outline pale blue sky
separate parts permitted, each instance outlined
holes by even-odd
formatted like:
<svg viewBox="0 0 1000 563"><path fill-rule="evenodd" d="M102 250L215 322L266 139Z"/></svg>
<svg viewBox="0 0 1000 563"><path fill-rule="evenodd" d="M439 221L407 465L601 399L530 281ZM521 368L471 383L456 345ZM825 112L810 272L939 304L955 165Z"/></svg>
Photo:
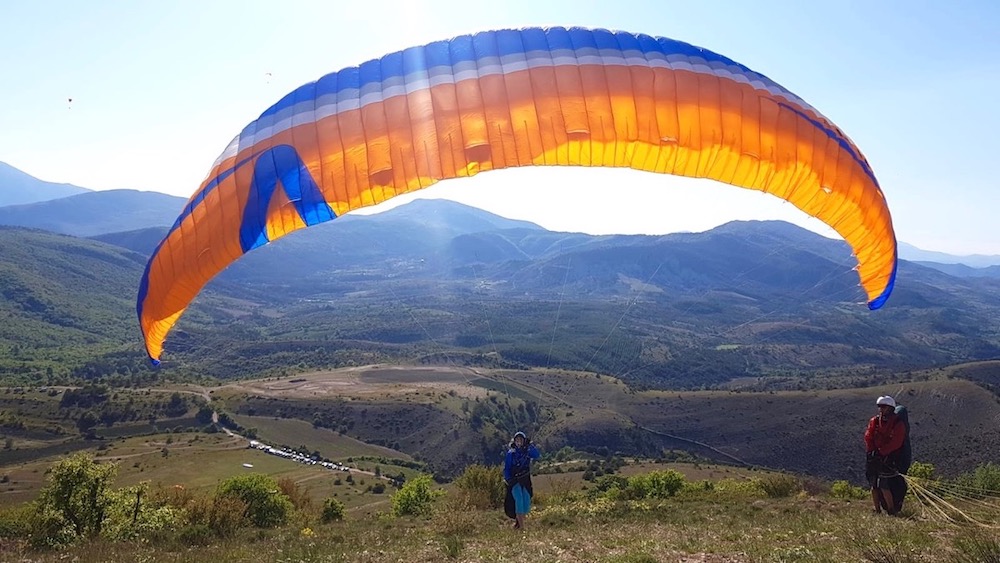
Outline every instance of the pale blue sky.
<svg viewBox="0 0 1000 563"><path fill-rule="evenodd" d="M1000 254L1000 182L997 178L1000 133L1000 1L933 2L920 0L809 2L798 0L583 1L509 0L482 2L293 1L5 1L0 2L0 160L45 180L72 183L94 189L132 188L190 196L233 136L288 91L325 74L401 48L481 30L539 25L603 27L670 37L722 53L779 82L837 123L866 154L887 196L899 239L926 249L961 254ZM822 225L773 197L718 184L622 170L533 168L482 174L475 178L445 182L420 194L425 197L448 197L553 229L596 233L659 233L705 229L733 219L785 219L831 236Z"/></svg>

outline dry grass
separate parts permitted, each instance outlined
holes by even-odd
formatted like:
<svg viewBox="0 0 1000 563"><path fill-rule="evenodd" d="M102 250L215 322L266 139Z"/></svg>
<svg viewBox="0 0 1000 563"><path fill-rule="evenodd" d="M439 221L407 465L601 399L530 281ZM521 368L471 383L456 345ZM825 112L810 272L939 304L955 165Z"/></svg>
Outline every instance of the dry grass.
<svg viewBox="0 0 1000 563"><path fill-rule="evenodd" d="M283 529L264 531L243 531L230 538L215 539L203 546L111 544L100 542L53 554L6 551L0 558L17 559L24 556L37 561L76 560L82 562L114 560L145 561L323 561L338 562L435 561L449 560L473 562L497 561L606 562L684 561L712 562L861 561L879 562L974 561L967 557L996 557L997 536L961 535L956 540L955 531L927 521L871 516L865 503L799 496L777 499L736 497L716 491L696 492L661 501L619 503L590 502L570 491L551 495L529 516L527 530L513 531L500 510L473 510L457 496L449 495L439 501L430 517L394 518L381 514L363 517L349 514L344 521L324 525L305 515Z"/></svg>

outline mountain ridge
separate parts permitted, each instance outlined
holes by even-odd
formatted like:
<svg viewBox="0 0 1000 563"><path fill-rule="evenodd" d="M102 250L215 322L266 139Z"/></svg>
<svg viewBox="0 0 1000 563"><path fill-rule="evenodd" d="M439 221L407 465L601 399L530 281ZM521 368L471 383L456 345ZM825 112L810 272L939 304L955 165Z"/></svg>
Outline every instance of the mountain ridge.
<svg viewBox="0 0 1000 563"><path fill-rule="evenodd" d="M26 204L51 200L78 194L90 192L91 190L71 184L49 182L39 179L4 162L0 162L0 206Z"/></svg>
<svg viewBox="0 0 1000 563"><path fill-rule="evenodd" d="M145 224L104 222L99 225L86 225L84 220L52 217L37 219L12 219L10 212L4 213L2 207L63 199L68 196L96 192L68 184L55 184L38 179L8 164L0 162L0 224L35 227L82 236L97 236L156 226L171 226L184 203L184 198L177 198L175 208L149 215ZM899 245L899 255L901 259L942 264L964 264L970 268L938 268L957 276L997 277L997 271L989 266L1000 266L1000 255L977 255L959 256L940 252L926 251L901 241ZM504 218L491 214L494 218L492 227L498 227L501 221L509 228L521 227L532 230L542 229L538 225L530 222ZM419 198L408 204L418 206L396 217L418 223L428 219L419 217L421 201L448 201ZM28 212L40 215L65 215L65 210L53 211L44 207L16 209L16 216ZM348 214L340 218L338 222L351 222L373 214ZM95 216L114 212L117 204L113 202L99 209ZM155 192L142 192L150 199L175 197ZM452 210L453 219L460 212ZM485 219L481 216L475 219L481 223ZM565 233L569 236L581 233ZM467 209L477 209L465 205Z"/></svg>
<svg viewBox="0 0 1000 563"><path fill-rule="evenodd" d="M88 192L45 201L0 207L0 225L27 227L82 237L134 230L160 225L167 226L172 224L185 203L184 199L155 192L143 192L135 190L107 190Z"/></svg>

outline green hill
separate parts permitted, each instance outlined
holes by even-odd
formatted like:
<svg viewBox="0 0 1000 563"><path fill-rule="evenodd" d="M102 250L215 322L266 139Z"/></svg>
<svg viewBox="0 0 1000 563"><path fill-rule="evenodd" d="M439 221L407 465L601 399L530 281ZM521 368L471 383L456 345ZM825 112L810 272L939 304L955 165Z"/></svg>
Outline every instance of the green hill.
<svg viewBox="0 0 1000 563"><path fill-rule="evenodd" d="M126 346L135 339L133 294L144 264L143 256L119 248L83 239L46 232L4 227L0 229L4 242L0 247L0 319L0 349L6 350L0 360L0 374L39 381L47 373L65 374L95 355Z"/></svg>

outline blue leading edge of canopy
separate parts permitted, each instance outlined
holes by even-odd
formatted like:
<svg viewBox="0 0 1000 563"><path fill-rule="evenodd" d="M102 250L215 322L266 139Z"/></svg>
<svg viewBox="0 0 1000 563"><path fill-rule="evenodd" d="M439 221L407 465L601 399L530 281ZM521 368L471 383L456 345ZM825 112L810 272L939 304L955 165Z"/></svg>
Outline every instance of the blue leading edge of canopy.
<svg viewBox="0 0 1000 563"><path fill-rule="evenodd" d="M898 268L898 256L894 254L893 265L893 269L887 284L885 288L881 294L873 300L868 303L868 308L871 310L876 310L882 307L888 299L893 290Z"/></svg>
<svg viewBox="0 0 1000 563"><path fill-rule="evenodd" d="M631 52L640 55L655 53L664 56L678 55L702 59L710 65L714 63L738 69L753 79L758 79L788 94L792 94L770 79L720 54L669 38L597 29L552 27L499 30L461 36L399 51L327 75L290 93L262 113L260 119L276 114L305 99L335 94L343 90L359 90L371 84L379 84L388 79L401 78L437 67L457 65L513 56L523 59L530 53L567 51L574 52L586 52L615 51L622 55Z"/></svg>

